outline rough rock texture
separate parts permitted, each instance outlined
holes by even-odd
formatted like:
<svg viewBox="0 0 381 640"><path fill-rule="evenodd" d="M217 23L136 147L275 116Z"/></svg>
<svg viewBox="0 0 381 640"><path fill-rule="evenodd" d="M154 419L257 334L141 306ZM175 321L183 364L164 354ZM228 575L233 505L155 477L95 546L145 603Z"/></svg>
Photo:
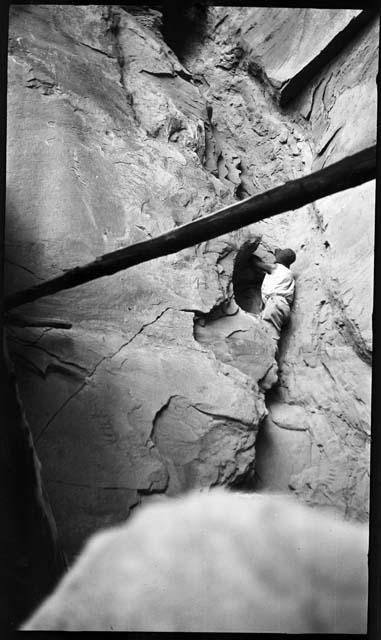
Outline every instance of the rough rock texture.
<svg viewBox="0 0 381 640"><path fill-rule="evenodd" d="M367 184L237 232L25 306L28 315L61 317L74 323L71 332L49 329L14 329L10 342L25 408L30 421L56 519L69 557L77 553L90 531L124 519L130 509L154 492L176 493L196 485L237 484L252 476L256 459L257 487L290 489L311 504L335 504L350 518L367 519L369 456L374 185ZM371 20L328 64L306 82L303 92L283 110L265 77L284 82L300 71L302 50L313 60L358 12L319 12L323 21L334 18L324 30L324 42L316 38L317 24L306 10L209 7L188 15L186 36L171 49L164 39L171 17L167 12L162 30L159 10L136 7L25 5L10 9L8 105L7 274L9 292L31 285L106 252L155 235L206 214L232 201L283 183L375 142L375 101L377 62L377 22ZM280 384L269 391L277 371L274 342L260 320L248 314L256 311L260 281L233 283L234 260L244 241L262 236L259 254L272 260L275 246L286 245L296 250L297 293L292 317L282 339L279 358ZM269 35L264 52L253 67L249 38L263 39ZM233 293L242 308L232 317ZM278 62L287 45L287 63L283 69ZM290 33L281 50L279 33ZM286 27L295 22L304 29Z"/></svg>
<svg viewBox="0 0 381 640"><path fill-rule="evenodd" d="M263 427L257 445L257 488L291 489L310 503L337 504L348 517L366 518L368 502L371 360L371 325L373 274L374 185L370 183L312 204L294 213L284 214L255 226L265 248L284 244L292 247L298 252L294 270L297 280L297 292L291 322L284 332L280 352L280 383L266 398L270 414ZM210 41L201 36L182 62L202 75L220 110L213 109L221 138L235 139L238 148L246 140L245 165L250 167L250 179L254 163L258 172L267 171L266 179L261 181L264 186L273 186L308 169L315 169L374 143L376 139L376 89L378 26L375 18L314 77L296 101L285 110L274 111L274 104L267 98L267 84L263 79L273 62L270 54L263 64L262 89L251 90L250 66L245 56L232 72L221 68L213 69L214 64L235 47L231 24L238 25L238 14L230 15L229 9L216 9L217 35ZM280 26L288 18L295 21L295 10L275 9L266 14ZM261 115L263 146L258 139L258 133L247 115L253 112ZM298 57L300 32L290 29L295 39L289 51ZM242 183L250 194L257 192L242 170ZM252 20L263 16L264 9L250 9ZM277 136L269 122L270 115L277 118ZM228 99L239 92L241 104ZM266 160L258 155L263 148L267 154ZM355 136L353 114L354 109L357 115ZM247 16L243 8L241 16L244 25ZM270 26L263 21L261 33ZM289 449L296 452L290 461ZM274 44L275 61L278 54Z"/></svg>
<svg viewBox="0 0 381 640"><path fill-rule="evenodd" d="M209 346L215 354L217 359L230 365L246 374L252 379L258 382L261 388L265 390L270 389L277 380L277 363L275 357L275 349L269 349L269 338L271 341L271 327L259 318L241 309L236 302L232 301L223 308L221 313L212 312L209 318L198 319L195 324L195 337L198 342Z"/></svg>
<svg viewBox="0 0 381 640"><path fill-rule="evenodd" d="M328 9L324 10L303 8L296 11L286 11L275 8L263 7L265 8L246 8L236 13L231 22L240 34L240 41L242 49L247 53L250 72L259 75L266 83L275 96L281 99L288 87L307 69L312 66L313 62L320 59L329 45L353 23L355 19L361 12L357 10Z"/></svg>

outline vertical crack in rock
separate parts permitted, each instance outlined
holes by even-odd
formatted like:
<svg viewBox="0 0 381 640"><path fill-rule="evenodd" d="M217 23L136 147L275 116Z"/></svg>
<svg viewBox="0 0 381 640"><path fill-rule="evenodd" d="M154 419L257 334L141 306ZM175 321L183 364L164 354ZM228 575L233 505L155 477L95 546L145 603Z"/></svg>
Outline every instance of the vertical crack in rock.
<svg viewBox="0 0 381 640"><path fill-rule="evenodd" d="M79 394L86 385L86 381L84 381L69 397L65 399L65 400L49 419L38 434L35 440L36 446L44 435L49 427L55 419L71 401L75 397Z"/></svg>
<svg viewBox="0 0 381 640"><path fill-rule="evenodd" d="M313 112L315 105L315 101L317 98L318 92L322 84L326 82L326 78L323 76L317 83L314 87L312 91L311 100L310 105L308 111L305 116L306 120L310 120L312 112Z"/></svg>
<svg viewBox="0 0 381 640"><path fill-rule="evenodd" d="M332 142L336 137L338 133L342 130L343 126L338 126L338 127L334 132L328 139L327 141L323 140L322 145L317 148L316 154L316 158L320 158L321 156L325 155L323 162L320 168L324 168L325 164L329 160L330 156L332 150L330 150L326 153L330 146Z"/></svg>
<svg viewBox="0 0 381 640"><path fill-rule="evenodd" d="M266 393L278 380L278 367L275 357L276 346L269 332L267 323L260 318L258 314L261 304L260 288L263 277L256 274L252 264L251 254L259 247L261 236L244 242L236 254L229 272L229 279L232 297L224 300L213 307L209 313L196 314L194 324L194 336L197 341L209 347L218 359L243 372L258 385L256 392L260 394L267 406ZM252 460L236 484L248 490L253 488L255 453L255 437L252 444ZM265 408L265 414L261 416L255 428L256 432L260 433L267 410ZM245 292L246 297L242 297L241 292Z"/></svg>
<svg viewBox="0 0 381 640"><path fill-rule="evenodd" d="M156 438L155 433L156 426L158 421L163 414L168 408L173 399L177 397L182 397L175 394L169 396L168 400L158 409L152 420L152 426L151 431L148 436L145 445L147 445L149 441L155 442Z"/></svg>
<svg viewBox="0 0 381 640"><path fill-rule="evenodd" d="M107 24L113 41L113 46L115 54L115 58L117 61L120 71L120 82L123 87L126 88L124 82L124 68L125 62L122 48L120 42L119 36L120 30L120 13L115 7L107 6L104 18Z"/></svg>
<svg viewBox="0 0 381 640"><path fill-rule="evenodd" d="M114 56L117 62L119 70L119 81L125 95L127 104L130 107L135 124L139 125L140 122L134 106L133 96L128 87L125 78L125 58L120 38L121 30L121 13L122 7L118 8L114 6L107 6L105 11L104 18L107 24L113 42Z"/></svg>

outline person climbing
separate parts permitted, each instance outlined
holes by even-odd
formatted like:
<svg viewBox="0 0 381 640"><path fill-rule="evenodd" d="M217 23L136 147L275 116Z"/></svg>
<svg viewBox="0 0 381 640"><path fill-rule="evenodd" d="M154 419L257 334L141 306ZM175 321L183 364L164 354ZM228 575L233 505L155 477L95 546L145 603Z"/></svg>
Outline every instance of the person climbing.
<svg viewBox="0 0 381 640"><path fill-rule="evenodd" d="M287 321L290 315L291 306L293 302L295 289L295 280L291 270L289 268L296 258L294 251L290 248L282 249L277 248L274 253L275 257L275 264L269 264L264 262L258 257L253 254L254 262L254 266L262 271L266 272L262 285L261 291L262 299L262 305L261 318L272 324L276 330L275 339L279 340L281 328Z"/></svg>

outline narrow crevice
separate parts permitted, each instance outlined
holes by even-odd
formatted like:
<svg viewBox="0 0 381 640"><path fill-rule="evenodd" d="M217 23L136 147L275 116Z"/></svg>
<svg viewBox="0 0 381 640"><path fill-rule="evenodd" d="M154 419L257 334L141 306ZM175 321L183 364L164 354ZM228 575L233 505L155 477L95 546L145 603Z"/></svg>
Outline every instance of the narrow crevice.
<svg viewBox="0 0 381 640"><path fill-rule="evenodd" d="M321 157L325 152L326 151L333 140L342 128L341 124L334 132L323 145L322 147L318 149L316 153L316 157Z"/></svg>
<svg viewBox="0 0 381 640"><path fill-rule="evenodd" d="M143 332L145 328L153 324L158 320L168 311L172 309L172 307L167 307L161 312L151 321L143 324L140 328L127 342L122 344L120 348L113 354L110 356L106 356L102 361L105 359L110 359L114 357L123 349L129 345L135 338ZM120 368L125 364L126 359L121 363ZM95 373L95 368L94 370L92 373Z"/></svg>
<svg viewBox="0 0 381 640"><path fill-rule="evenodd" d="M221 420L226 420L230 423L244 425L250 429L254 428L253 422L248 422L241 419L238 419L231 416L210 411L209 409L204 408L203 409L199 402L191 405L192 407L199 412L216 419Z"/></svg>
<svg viewBox="0 0 381 640"><path fill-rule="evenodd" d="M122 46L120 40L120 30L121 16L119 10L114 6L107 6L107 12L104 18L108 26L112 41L114 53L114 58L117 63L119 71L119 81L124 93L128 106L130 107L132 116L135 124L140 125L140 121L134 107L133 95L129 90L125 80L125 59Z"/></svg>
<svg viewBox="0 0 381 640"><path fill-rule="evenodd" d="M10 340L26 346L26 347L40 351L48 355L61 365L61 367L65 367L78 370L80 373L87 374L89 373L89 369L75 362L71 361L65 360L61 358L53 352L41 346L36 344L36 342L32 343L17 336L10 336ZM49 363L48 366L53 363Z"/></svg>
<svg viewBox="0 0 381 640"><path fill-rule="evenodd" d="M205 312L194 310L194 337L197 341L197 328L200 324L200 326L204 326L220 318L238 315L239 309L236 305L232 304L231 305L232 301L228 299L224 299L223 301L218 303L212 307L210 311Z"/></svg>
<svg viewBox="0 0 381 640"><path fill-rule="evenodd" d="M151 439L155 446L157 445L155 435L155 431L158 419L160 418L169 407L173 399L178 397L183 398L184 397L177 395L179 394L175 394L169 396L167 400L156 412L152 420L152 425L151 430L146 440L145 447Z"/></svg>
<svg viewBox="0 0 381 640"><path fill-rule="evenodd" d="M262 303L261 298L261 287L263 279L263 273L259 272L255 267L255 262L253 258L253 253L258 248L261 238L258 237L254 240L248 240L243 243L238 252L235 259L232 278L234 298L238 306L245 311L256 315L260 312Z"/></svg>
<svg viewBox="0 0 381 640"><path fill-rule="evenodd" d="M37 436L35 440L35 444L37 445L51 424L57 416L67 405L72 399L80 393L87 383L88 382L84 381L62 404L54 413L44 426L40 431Z"/></svg>
<svg viewBox="0 0 381 640"><path fill-rule="evenodd" d="M271 417L272 422L276 427L281 429L283 430L297 432L309 432L309 429L302 427L294 426L296 427L290 426L286 426L278 422L272 418Z"/></svg>
<svg viewBox="0 0 381 640"><path fill-rule="evenodd" d="M147 69L141 68L139 72L142 73L156 77L163 78L170 78L170 79L174 78L177 74L173 71L174 72L160 71L151 71Z"/></svg>
<svg viewBox="0 0 381 640"><path fill-rule="evenodd" d="M310 119L315 105L315 101L317 93L322 84L322 83L327 79L323 76L317 83L312 92L311 101L308 113L306 114L305 118L308 122Z"/></svg>
<svg viewBox="0 0 381 640"><path fill-rule="evenodd" d="M108 7L108 13L105 17L106 22L110 25L108 28L112 38L114 53L114 58L117 62L119 67L120 73L120 83L124 88L124 71L125 61L122 46L121 46L119 37L120 31L120 23L121 19L120 14L114 7Z"/></svg>
<svg viewBox="0 0 381 640"><path fill-rule="evenodd" d="M270 95L272 99L276 99L278 87L269 79L265 71L258 60L257 62L253 56L249 61L247 65L247 71L250 76L258 81L265 89Z"/></svg>
<svg viewBox="0 0 381 640"><path fill-rule="evenodd" d="M202 40L207 31L207 25L208 7L206 4L199 2L181 4L170 0L164 0L162 4L162 32L164 40L176 55L181 62L192 49L198 41Z"/></svg>
<svg viewBox="0 0 381 640"><path fill-rule="evenodd" d="M285 107L304 90L314 76L319 72L347 46L369 22L377 17L377 10L363 10L360 14L352 19L346 27L335 36L332 39L324 49L318 54L297 74L281 89L279 99L279 107Z"/></svg>
<svg viewBox="0 0 381 640"><path fill-rule="evenodd" d="M25 355L15 352L17 353L12 353L12 357L15 361L19 361L23 366L27 370L28 370L37 375L44 380L46 380L49 374L54 372L62 374L76 379L83 380L83 374L75 369L70 368L56 363L49 363L45 369L42 369L37 366L36 363L29 359Z"/></svg>
<svg viewBox="0 0 381 640"><path fill-rule="evenodd" d="M93 51L101 54L111 59L115 60L115 56L112 55L103 50L99 49L88 44L84 42L78 42L79 45L86 47Z"/></svg>
<svg viewBox="0 0 381 640"><path fill-rule="evenodd" d="M255 440L252 446L253 452L253 460L244 473L231 484L230 487L233 491L240 491L249 493L253 493L259 490L260 486L258 483L259 477L256 470L258 439L262 439L263 429L267 416L264 416L259 422L256 435Z"/></svg>
<svg viewBox="0 0 381 640"><path fill-rule="evenodd" d="M35 277L37 279L42 281L45 279L40 276L39 276L34 272L30 269L6 257L4 259L5 262L23 270Z"/></svg>

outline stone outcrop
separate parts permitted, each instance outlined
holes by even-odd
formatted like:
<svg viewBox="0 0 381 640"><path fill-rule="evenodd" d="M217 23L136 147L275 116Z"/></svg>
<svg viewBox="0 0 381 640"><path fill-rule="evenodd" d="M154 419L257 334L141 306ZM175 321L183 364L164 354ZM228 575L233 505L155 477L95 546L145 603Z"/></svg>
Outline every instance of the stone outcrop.
<svg viewBox="0 0 381 640"><path fill-rule="evenodd" d="M298 94L311 79L316 72L321 70L354 36L371 19L371 13L348 9L312 9L306 8L295 11L287 11L266 7L264 8L247 8L237 13L229 23L236 28L236 33L240 33L240 47L247 55L250 74L259 76L282 107Z"/></svg>
<svg viewBox="0 0 381 640"><path fill-rule="evenodd" d="M348 518L366 519L368 506L374 186L372 182L197 246L24 306L28 315L61 318L73 323L72 330L14 328L9 342L24 403L59 530L69 557L74 557L90 532L125 518L131 509L154 493L175 493L196 486L244 484L256 472L256 487L292 491L307 503L337 506ZM201 21L196 10L187 17L187 39L169 43L164 39L171 16L146 7L106 6L23 5L10 8L7 167L7 279L9 292L35 284L104 253L153 236L207 214L224 205L308 173L375 142L375 107L377 60L377 20L369 20L314 72L286 109L278 105L279 92L339 36L361 17L358 11L318 12L327 28L322 29L306 10L206 7ZM261 236L260 255L272 260L274 248L283 244L296 250L297 293L292 318L282 337L277 364L273 340L257 316L260 279L233 282L234 260L243 244ZM289 28L304 18L304 30ZM286 46L287 66L280 64Z"/></svg>

